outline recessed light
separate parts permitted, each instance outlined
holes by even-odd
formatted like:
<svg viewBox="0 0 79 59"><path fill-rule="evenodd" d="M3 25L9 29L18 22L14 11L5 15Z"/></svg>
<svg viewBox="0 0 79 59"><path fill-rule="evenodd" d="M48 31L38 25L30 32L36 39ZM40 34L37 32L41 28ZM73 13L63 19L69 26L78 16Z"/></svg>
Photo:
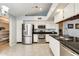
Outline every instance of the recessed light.
<svg viewBox="0 0 79 59"><path fill-rule="evenodd" d="M63 11L63 9L57 9L57 12L59 12Z"/></svg>
<svg viewBox="0 0 79 59"><path fill-rule="evenodd" d="M38 17L38 19L43 19L40 17Z"/></svg>
<svg viewBox="0 0 79 59"><path fill-rule="evenodd" d="M38 6L35 6L35 8L38 8Z"/></svg>
<svg viewBox="0 0 79 59"><path fill-rule="evenodd" d="M43 8L40 8L40 12L42 9Z"/></svg>
<svg viewBox="0 0 79 59"><path fill-rule="evenodd" d="M31 7L33 8L40 8L37 6L38 5Z"/></svg>

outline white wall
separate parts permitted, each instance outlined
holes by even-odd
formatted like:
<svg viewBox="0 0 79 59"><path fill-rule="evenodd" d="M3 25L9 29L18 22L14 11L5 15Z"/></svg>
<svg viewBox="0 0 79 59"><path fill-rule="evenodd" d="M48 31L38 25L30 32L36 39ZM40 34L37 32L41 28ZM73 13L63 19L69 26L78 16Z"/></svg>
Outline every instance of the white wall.
<svg viewBox="0 0 79 59"><path fill-rule="evenodd" d="M46 20L46 16L20 16L22 17L17 17L18 20L38 20L39 17L43 18L40 20Z"/></svg>
<svg viewBox="0 0 79 59"><path fill-rule="evenodd" d="M10 15L9 18L9 45L12 46L16 44L16 18L14 16Z"/></svg>
<svg viewBox="0 0 79 59"><path fill-rule="evenodd" d="M23 20L19 19L17 19L16 28L16 32L17 30L16 34L17 38L16 36L17 41L16 39L17 42L22 42L22 28Z"/></svg>
<svg viewBox="0 0 79 59"><path fill-rule="evenodd" d="M38 29L38 25L46 25L46 29L56 29L56 32L58 32L58 24L54 24L53 21L42 21L44 20L36 21L30 21L24 20L23 23L28 24L34 24L34 28L37 29Z"/></svg>
<svg viewBox="0 0 79 59"><path fill-rule="evenodd" d="M68 34L72 36L74 36L79 37L79 29L75 29L75 24L78 23L79 25L79 19L75 19L77 20L68 21L64 22L64 33L65 35ZM74 24L74 28L72 29L68 29L67 25L69 24Z"/></svg>

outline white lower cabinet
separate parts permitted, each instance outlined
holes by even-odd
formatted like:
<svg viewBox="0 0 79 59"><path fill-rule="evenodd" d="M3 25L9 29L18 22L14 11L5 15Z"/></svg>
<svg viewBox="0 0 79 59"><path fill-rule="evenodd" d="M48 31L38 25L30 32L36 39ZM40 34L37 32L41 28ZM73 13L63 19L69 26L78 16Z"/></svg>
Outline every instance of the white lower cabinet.
<svg viewBox="0 0 79 59"><path fill-rule="evenodd" d="M34 42L38 42L38 34L34 34L34 39L33 40Z"/></svg>
<svg viewBox="0 0 79 59"><path fill-rule="evenodd" d="M50 37L49 34L46 34L46 37L45 42L49 42Z"/></svg>
<svg viewBox="0 0 79 59"><path fill-rule="evenodd" d="M60 42L55 39L54 38L50 36L49 45L55 57L56 56L60 56Z"/></svg>
<svg viewBox="0 0 79 59"><path fill-rule="evenodd" d="M55 56L78 56L78 54L77 54L73 51L60 43L59 41L54 38L50 36L49 43L49 47L51 48L52 52L54 55Z"/></svg>

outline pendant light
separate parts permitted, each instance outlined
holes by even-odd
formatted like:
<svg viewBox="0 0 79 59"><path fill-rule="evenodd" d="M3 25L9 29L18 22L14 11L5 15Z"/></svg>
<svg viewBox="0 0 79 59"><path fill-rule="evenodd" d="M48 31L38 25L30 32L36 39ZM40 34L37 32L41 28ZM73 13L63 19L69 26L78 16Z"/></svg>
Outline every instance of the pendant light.
<svg viewBox="0 0 79 59"><path fill-rule="evenodd" d="M0 14L1 12L1 16L8 16L8 14L9 8L7 6L3 5L1 7Z"/></svg>

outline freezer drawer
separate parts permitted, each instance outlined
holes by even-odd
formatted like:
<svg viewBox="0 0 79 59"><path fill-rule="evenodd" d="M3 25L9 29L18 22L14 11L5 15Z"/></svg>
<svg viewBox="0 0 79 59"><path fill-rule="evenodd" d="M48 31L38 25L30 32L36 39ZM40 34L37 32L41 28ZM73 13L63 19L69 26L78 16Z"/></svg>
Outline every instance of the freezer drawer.
<svg viewBox="0 0 79 59"><path fill-rule="evenodd" d="M24 44L32 44L32 37L30 36L26 37L23 37L22 42Z"/></svg>

